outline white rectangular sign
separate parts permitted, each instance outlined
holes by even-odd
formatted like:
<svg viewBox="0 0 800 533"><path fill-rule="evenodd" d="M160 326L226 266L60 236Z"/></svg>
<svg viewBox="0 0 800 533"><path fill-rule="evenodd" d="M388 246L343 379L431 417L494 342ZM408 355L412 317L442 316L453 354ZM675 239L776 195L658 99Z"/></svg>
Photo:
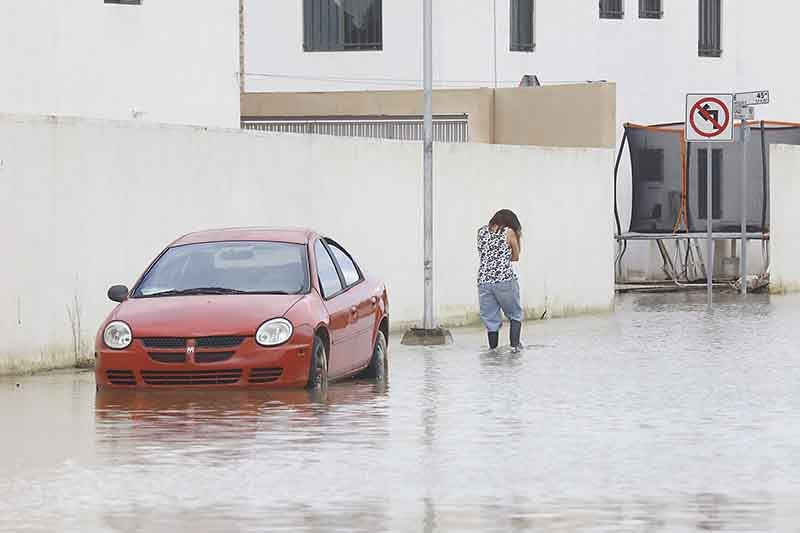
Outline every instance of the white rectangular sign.
<svg viewBox="0 0 800 533"><path fill-rule="evenodd" d="M755 117L754 112L754 107L746 105L740 105L737 103L734 108L734 118L740 120L754 120Z"/></svg>
<svg viewBox="0 0 800 533"><path fill-rule="evenodd" d="M733 142L734 138L733 94L687 94L686 104L685 139L690 142Z"/></svg>
<svg viewBox="0 0 800 533"><path fill-rule="evenodd" d="M748 106L757 105L769 104L770 99L770 95L769 91L755 91L753 92L736 93L734 96L734 100L736 104Z"/></svg>

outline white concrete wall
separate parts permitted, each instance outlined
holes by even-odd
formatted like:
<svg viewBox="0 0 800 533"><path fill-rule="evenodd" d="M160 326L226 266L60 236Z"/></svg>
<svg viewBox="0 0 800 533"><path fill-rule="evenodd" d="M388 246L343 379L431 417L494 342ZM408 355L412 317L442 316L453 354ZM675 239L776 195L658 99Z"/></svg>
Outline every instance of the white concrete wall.
<svg viewBox="0 0 800 533"><path fill-rule="evenodd" d="M21 2L0 1L0 64L2 68L0 87L0 112L64 115L117 119L132 119L136 109L138 120L144 121L228 127L236 127L239 119L239 25L237 0L144 0L141 5L107 5L101 0L26 0Z"/></svg>
<svg viewBox="0 0 800 533"><path fill-rule="evenodd" d="M800 217L800 210L796 207L800 201L800 146L773 145L770 154L770 212L771 216L770 291L774 293L800 292Z"/></svg>
<svg viewBox="0 0 800 533"><path fill-rule="evenodd" d="M422 152L420 143L257 133L241 131L0 115L0 225L3 229L4 260L0 262L0 367L66 363L72 358L71 331L67 311L77 298L82 308L82 337L87 343L112 305L104 296L109 285L120 282L130 285L164 245L183 233L205 228L246 225L307 225L329 234L350 250L365 269L386 278L390 291L393 326L422 318ZM546 307L552 316L611 308L613 297L612 225L609 215L610 180L602 179L614 163L611 149L549 149L484 145L438 145L435 154L436 190L436 264L437 304L441 318L450 325L477 320L475 231L499 208L516 209L524 225L523 258L520 268L525 306L537 318Z"/></svg>

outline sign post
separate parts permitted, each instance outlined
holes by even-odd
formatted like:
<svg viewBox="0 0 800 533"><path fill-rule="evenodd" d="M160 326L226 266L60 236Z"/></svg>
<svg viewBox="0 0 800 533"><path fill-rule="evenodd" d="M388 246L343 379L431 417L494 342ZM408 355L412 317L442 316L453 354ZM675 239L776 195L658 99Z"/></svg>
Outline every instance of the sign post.
<svg viewBox="0 0 800 533"><path fill-rule="evenodd" d="M754 110L752 106L768 104L770 97L769 91L755 91L753 92L738 93L734 95L735 117L741 120L742 160L741 187L741 222L740 281L741 285L740 289L742 296L746 296L748 288L747 283L748 270L747 263L747 201L748 189L747 185L748 165L748 157L747 150L750 131L747 121L754 119Z"/></svg>
<svg viewBox="0 0 800 533"><path fill-rule="evenodd" d="M748 156L747 151L749 135L749 127L746 120L742 118L741 125L742 151L742 165L741 188L742 199L741 200L741 234L740 257L740 271L741 285L740 289L742 296L746 296L748 287L747 282L747 196L747 184Z"/></svg>
<svg viewBox="0 0 800 533"><path fill-rule="evenodd" d="M685 139L687 143L700 141L705 143L706 149L706 207L707 237L707 257L706 266L708 310L712 309L713 299L714 250L713 227L713 144L721 142L733 142L733 94L688 94L686 101Z"/></svg>

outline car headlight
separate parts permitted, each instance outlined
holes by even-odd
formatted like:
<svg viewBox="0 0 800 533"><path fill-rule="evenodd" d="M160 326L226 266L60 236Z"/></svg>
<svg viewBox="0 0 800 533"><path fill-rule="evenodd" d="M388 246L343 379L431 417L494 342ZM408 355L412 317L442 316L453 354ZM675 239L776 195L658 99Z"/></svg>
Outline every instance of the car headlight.
<svg viewBox="0 0 800 533"><path fill-rule="evenodd" d="M276 346L285 343L291 338L293 331L293 325L286 319L279 318L266 321L260 326L256 333L256 341L259 345L266 346Z"/></svg>
<svg viewBox="0 0 800 533"><path fill-rule="evenodd" d="M105 344L110 348L120 350L128 347L132 341L132 333L131 329L126 323L119 321L113 321L106 326L103 336Z"/></svg>

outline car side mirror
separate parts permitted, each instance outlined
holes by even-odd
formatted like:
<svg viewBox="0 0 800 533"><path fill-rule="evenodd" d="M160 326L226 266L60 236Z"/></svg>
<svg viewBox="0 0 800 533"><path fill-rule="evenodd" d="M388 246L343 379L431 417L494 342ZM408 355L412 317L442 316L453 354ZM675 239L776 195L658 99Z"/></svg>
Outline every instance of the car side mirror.
<svg viewBox="0 0 800 533"><path fill-rule="evenodd" d="M116 302L120 303L126 300L129 292L127 287L123 285L115 285L110 287L107 294L109 299Z"/></svg>

